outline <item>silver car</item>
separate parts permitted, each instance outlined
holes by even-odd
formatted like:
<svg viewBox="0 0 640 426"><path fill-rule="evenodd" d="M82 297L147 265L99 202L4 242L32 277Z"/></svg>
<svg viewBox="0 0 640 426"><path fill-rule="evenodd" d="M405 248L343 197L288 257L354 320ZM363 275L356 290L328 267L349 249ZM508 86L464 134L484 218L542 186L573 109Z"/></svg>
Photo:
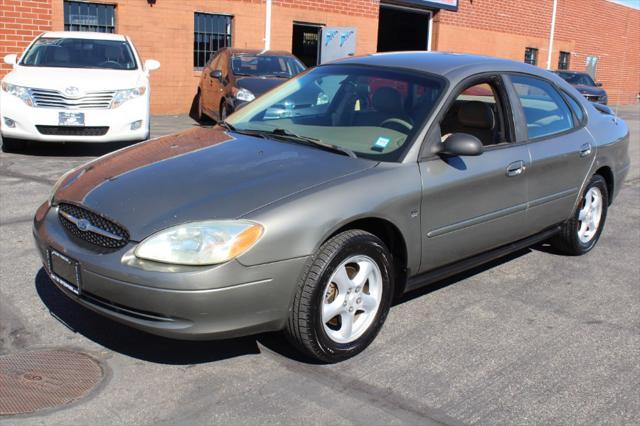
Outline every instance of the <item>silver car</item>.
<svg viewBox="0 0 640 426"><path fill-rule="evenodd" d="M609 206L616 197L629 168L627 125L609 110L597 109L557 75L526 64L484 57L425 52L383 54L348 59L309 70L260 97L213 128L198 128L128 147L65 173L34 217L34 236L51 282L78 303L115 320L155 334L182 339L216 339L283 329L298 349L322 362L336 362L357 354L371 343L381 328L395 297L512 251L546 240L568 256L588 253L601 236Z"/></svg>

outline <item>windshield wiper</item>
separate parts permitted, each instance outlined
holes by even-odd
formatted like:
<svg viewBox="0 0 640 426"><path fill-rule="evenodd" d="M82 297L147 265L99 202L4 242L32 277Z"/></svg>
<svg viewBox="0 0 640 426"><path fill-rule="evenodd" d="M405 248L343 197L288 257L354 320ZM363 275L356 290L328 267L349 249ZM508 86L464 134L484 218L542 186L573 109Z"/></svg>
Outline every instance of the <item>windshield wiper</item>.
<svg viewBox="0 0 640 426"><path fill-rule="evenodd" d="M358 158L356 154L350 149L327 143L315 138L299 135L282 128L276 128L269 132L264 132L268 135L273 135L279 138L283 138L289 140L320 148L321 149L333 151L354 158Z"/></svg>
<svg viewBox="0 0 640 426"><path fill-rule="evenodd" d="M220 121L216 124L228 131L251 136L262 138L266 138L265 132L263 131L248 129L238 129L234 126L226 121Z"/></svg>

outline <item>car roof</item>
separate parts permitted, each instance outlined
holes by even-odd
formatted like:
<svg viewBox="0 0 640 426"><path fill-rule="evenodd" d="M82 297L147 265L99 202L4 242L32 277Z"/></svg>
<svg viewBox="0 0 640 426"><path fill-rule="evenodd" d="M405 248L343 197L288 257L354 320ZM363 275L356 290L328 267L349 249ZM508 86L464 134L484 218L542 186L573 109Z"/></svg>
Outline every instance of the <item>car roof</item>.
<svg viewBox="0 0 640 426"><path fill-rule="evenodd" d="M541 68L513 60L484 56L443 52L411 51L397 52L379 53L343 59L332 63L337 64L357 64L401 68L447 76L454 79L458 76L463 77L467 75L484 72L498 71L503 72L522 72L537 75L548 78L553 74Z"/></svg>
<svg viewBox="0 0 640 426"><path fill-rule="evenodd" d="M66 31L64 32L46 32L41 35L41 37L48 38L69 38L84 39L124 41L126 40L126 36L119 34L93 32Z"/></svg>
<svg viewBox="0 0 640 426"><path fill-rule="evenodd" d="M225 48L224 50L228 52L229 54L234 55L253 55L276 56L293 56L292 53L286 51L280 50L274 50L254 49L232 48Z"/></svg>

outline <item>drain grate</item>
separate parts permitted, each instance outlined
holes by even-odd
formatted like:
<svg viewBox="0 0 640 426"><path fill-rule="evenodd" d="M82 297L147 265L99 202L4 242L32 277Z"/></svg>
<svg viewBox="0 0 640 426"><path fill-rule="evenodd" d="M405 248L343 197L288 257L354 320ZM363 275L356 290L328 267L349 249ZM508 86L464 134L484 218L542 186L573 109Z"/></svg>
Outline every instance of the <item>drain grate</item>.
<svg viewBox="0 0 640 426"><path fill-rule="evenodd" d="M62 350L36 351L21 352L0 356L0 415L10 415L28 413L69 403L86 395L100 382L103 376L103 371L97 361L85 354L78 352Z"/></svg>

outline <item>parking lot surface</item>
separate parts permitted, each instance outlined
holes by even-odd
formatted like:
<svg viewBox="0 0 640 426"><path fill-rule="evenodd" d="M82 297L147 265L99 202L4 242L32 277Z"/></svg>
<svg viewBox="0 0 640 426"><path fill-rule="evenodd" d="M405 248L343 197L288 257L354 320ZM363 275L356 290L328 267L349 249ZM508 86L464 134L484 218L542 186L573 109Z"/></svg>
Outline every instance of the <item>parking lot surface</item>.
<svg viewBox="0 0 640 426"><path fill-rule="evenodd" d="M314 365L300 358L278 333L225 341L181 342L148 335L107 320L69 301L50 281L42 270L31 236L31 219L38 205L45 200L54 181L68 169L121 146L115 145L36 145L19 154L0 153L0 355L35 349L67 349L85 352L101 362L106 379L88 397L73 404L26 416L0 418L0 424L94 425L111 424L401 424L640 424L640 109L637 105L619 109L631 128L632 169L620 195L610 210L600 244L585 257L558 256L542 246L521 251L406 297L392 309L381 334L363 354L337 365ZM197 125L187 117L156 117L151 124L153 137Z"/></svg>

